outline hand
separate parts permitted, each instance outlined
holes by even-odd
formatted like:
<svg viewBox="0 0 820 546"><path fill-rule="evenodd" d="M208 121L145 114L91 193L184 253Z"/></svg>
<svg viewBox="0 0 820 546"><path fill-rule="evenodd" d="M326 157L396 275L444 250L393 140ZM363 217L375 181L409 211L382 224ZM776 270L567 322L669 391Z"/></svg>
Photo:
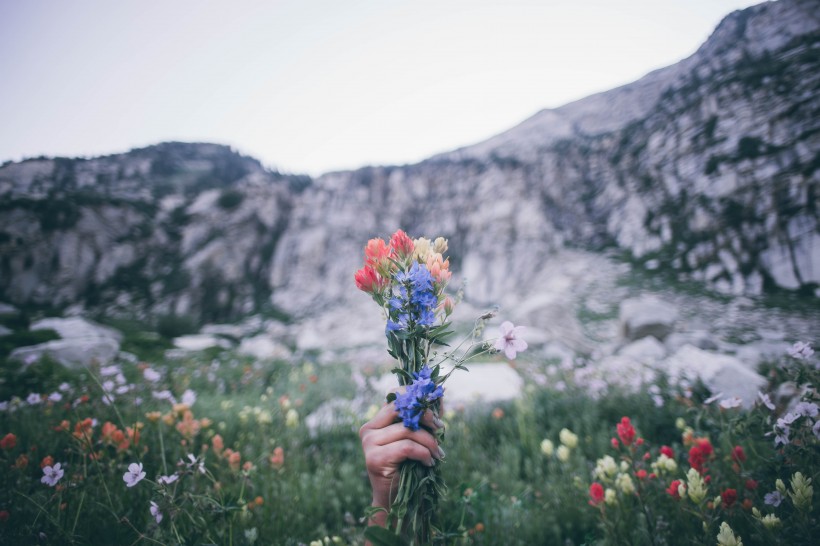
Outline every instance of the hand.
<svg viewBox="0 0 820 546"><path fill-rule="evenodd" d="M382 407L374 417L362 426L359 432L365 457L366 466L373 493L373 506L389 509L398 487L400 465L406 460L415 460L427 466L433 466L437 460L444 457L444 452L431 432L443 428L443 424L434 415L432 411L427 410L420 420L421 427L417 431L413 431L403 425L392 402ZM387 515L382 512L370 522L383 526Z"/></svg>

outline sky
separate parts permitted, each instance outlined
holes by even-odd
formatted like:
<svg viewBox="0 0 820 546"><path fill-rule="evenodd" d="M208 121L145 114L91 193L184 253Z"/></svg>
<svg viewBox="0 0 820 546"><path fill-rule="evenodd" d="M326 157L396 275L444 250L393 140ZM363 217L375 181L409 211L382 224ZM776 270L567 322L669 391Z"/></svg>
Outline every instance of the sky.
<svg viewBox="0 0 820 546"><path fill-rule="evenodd" d="M366 165L414 163L437 153L482 141L521 122L543 108L551 108L634 81L649 72L690 56L726 14L758 2L737 0L371 0L0 0L0 162L38 156L97 156L171 140L222 143L255 157L271 169L312 175Z"/></svg>

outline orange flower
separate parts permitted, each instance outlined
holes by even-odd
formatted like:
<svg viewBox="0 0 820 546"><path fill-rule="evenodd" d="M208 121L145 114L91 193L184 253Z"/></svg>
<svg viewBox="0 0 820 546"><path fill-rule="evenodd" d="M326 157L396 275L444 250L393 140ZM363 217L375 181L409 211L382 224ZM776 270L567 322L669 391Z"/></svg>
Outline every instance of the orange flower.
<svg viewBox="0 0 820 546"><path fill-rule="evenodd" d="M24 454L20 454L17 458L14 465L18 470L22 470L26 468L28 465L29 461L28 457Z"/></svg>
<svg viewBox="0 0 820 546"><path fill-rule="evenodd" d="M364 266L354 274L354 282L359 290L369 293L378 292L385 286L386 282L371 266Z"/></svg>
<svg viewBox="0 0 820 546"><path fill-rule="evenodd" d="M264 500L262 496L257 496L254 500L255 504L258 506L260 506L264 504Z"/></svg>
<svg viewBox="0 0 820 546"><path fill-rule="evenodd" d="M271 464L276 468L281 468L284 464L284 451L282 447L276 447L273 452L270 458Z"/></svg>
<svg viewBox="0 0 820 546"><path fill-rule="evenodd" d="M12 433L7 433L0 441L0 448L6 450L10 450L14 448L17 444L17 440L16 436Z"/></svg>
<svg viewBox="0 0 820 546"><path fill-rule="evenodd" d="M145 415L148 420L153 423L156 423L161 417L161 412L157 411L153 411L151 412L147 412Z"/></svg>
<svg viewBox="0 0 820 546"><path fill-rule="evenodd" d="M70 430L70 422L67 420L62 420L59 426L54 427L54 430L58 432L66 432Z"/></svg>
<svg viewBox="0 0 820 546"><path fill-rule="evenodd" d="M181 421L176 426L177 430L187 439L192 439L201 430L201 425L199 421L193 418L193 414L190 410L186 410Z"/></svg>
<svg viewBox="0 0 820 546"><path fill-rule="evenodd" d="M75 438L82 440L91 441L91 431L93 426L93 422L91 418L87 418L83 420L76 423L75 425L73 434Z"/></svg>
<svg viewBox="0 0 820 546"><path fill-rule="evenodd" d="M212 446L214 451L217 455L221 455L224 448L224 442L220 434L216 434L212 439Z"/></svg>
<svg viewBox="0 0 820 546"><path fill-rule="evenodd" d="M235 451L231 451L228 457L228 463L232 470L237 470L240 468L241 458L241 454ZM227 454L229 450L226 450Z"/></svg>
<svg viewBox="0 0 820 546"><path fill-rule="evenodd" d="M40 464L40 468L44 468L47 466L54 466L54 460L52 456L48 455L49 456L44 457L41 462Z"/></svg>
<svg viewBox="0 0 820 546"><path fill-rule="evenodd" d="M376 269L386 262L390 252L390 250L384 240L380 238L373 238L375 239L370 239L365 247L365 264L370 266L374 269Z"/></svg>
<svg viewBox="0 0 820 546"><path fill-rule="evenodd" d="M435 253L430 255L427 261L427 267L435 281L440 284L445 284L451 279L451 273L449 270L449 259L444 260L441 254Z"/></svg>
<svg viewBox="0 0 820 546"><path fill-rule="evenodd" d="M498 420L502 419L503 418L505 414L503 409L501 408L496 407L492 412L492 417Z"/></svg>
<svg viewBox="0 0 820 546"><path fill-rule="evenodd" d="M254 467L253 463L250 461L246 461L243 465L242 467L244 471L248 472L252 470Z"/></svg>

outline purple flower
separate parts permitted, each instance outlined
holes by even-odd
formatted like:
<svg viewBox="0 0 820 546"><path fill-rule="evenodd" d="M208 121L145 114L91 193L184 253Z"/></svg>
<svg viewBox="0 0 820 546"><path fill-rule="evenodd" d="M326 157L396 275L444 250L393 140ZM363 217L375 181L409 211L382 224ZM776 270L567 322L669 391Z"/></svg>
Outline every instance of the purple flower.
<svg viewBox="0 0 820 546"><path fill-rule="evenodd" d="M806 360L814 354L814 351L809 343L797 341L792 347L790 347L787 351L790 356L796 359L801 360Z"/></svg>
<svg viewBox="0 0 820 546"><path fill-rule="evenodd" d="M41 403L42 403L42 396L38 393L30 393L27 398L26 400L29 405L37 405Z"/></svg>
<svg viewBox="0 0 820 546"><path fill-rule="evenodd" d="M769 505L776 507L780 505L784 498L780 492L776 490L768 493L764 496L764 504Z"/></svg>
<svg viewBox="0 0 820 546"><path fill-rule="evenodd" d="M64 475L64 471L61 467L61 463L57 463L52 466L45 466L43 469L44 474L41 479L41 482L50 486L54 487Z"/></svg>
<svg viewBox="0 0 820 546"><path fill-rule="evenodd" d="M161 379L161 375L156 371L151 368L146 368L143 372L144 378L148 381L153 383L157 382Z"/></svg>
<svg viewBox="0 0 820 546"><path fill-rule="evenodd" d="M730 409L739 407L742 403L742 401L739 397L735 396L736 397L727 398L720 401L719 404L720 407L726 409Z"/></svg>
<svg viewBox="0 0 820 546"><path fill-rule="evenodd" d="M173 475L165 476L161 476L157 479L157 483L164 485L168 485L176 481L179 477L179 475L175 474L171 474Z"/></svg>
<svg viewBox="0 0 820 546"><path fill-rule="evenodd" d="M437 386L432 377L432 370L426 365L418 372L413 374L414 380L406 389L404 393L397 395L395 402L395 407L403 421L405 427L415 431L419 429L419 421L424 412L437 400L443 396L443 387Z"/></svg>
<svg viewBox="0 0 820 546"><path fill-rule="evenodd" d="M146 476L146 472L143 471L143 467L142 463L131 463L128 468L128 472L123 474L123 479L126 484L129 488L134 486L142 480Z"/></svg>
<svg viewBox="0 0 820 546"><path fill-rule="evenodd" d="M812 402L801 401L795 406L794 411L797 414L807 417L816 417L818 414L818 405Z"/></svg>
<svg viewBox="0 0 820 546"><path fill-rule="evenodd" d="M495 343L494 348L499 351L503 351L508 359L515 359L517 352L521 352L528 348L526 341L517 338L525 328L521 326L516 327L509 321L505 321L500 326L501 336Z"/></svg>
<svg viewBox="0 0 820 546"><path fill-rule="evenodd" d="M820 420L819 420L814 423L812 430L817 439L820 440Z"/></svg>
<svg viewBox="0 0 820 546"><path fill-rule="evenodd" d="M155 518L157 525L163 520L163 515L158 506L154 501L150 501L150 511L151 515Z"/></svg>
<svg viewBox="0 0 820 546"><path fill-rule="evenodd" d="M770 410L774 410L775 406L768 395L760 391L758 393L758 397L762 404Z"/></svg>

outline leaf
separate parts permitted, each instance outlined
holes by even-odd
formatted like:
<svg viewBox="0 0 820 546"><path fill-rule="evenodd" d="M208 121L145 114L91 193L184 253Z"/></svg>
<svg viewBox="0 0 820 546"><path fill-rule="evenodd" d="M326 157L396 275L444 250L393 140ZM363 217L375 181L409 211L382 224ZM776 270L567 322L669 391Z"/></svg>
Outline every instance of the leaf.
<svg viewBox="0 0 820 546"><path fill-rule="evenodd" d="M407 542L397 535L383 527L377 526L369 526L364 533L364 537L371 542L373 546L407 546Z"/></svg>

